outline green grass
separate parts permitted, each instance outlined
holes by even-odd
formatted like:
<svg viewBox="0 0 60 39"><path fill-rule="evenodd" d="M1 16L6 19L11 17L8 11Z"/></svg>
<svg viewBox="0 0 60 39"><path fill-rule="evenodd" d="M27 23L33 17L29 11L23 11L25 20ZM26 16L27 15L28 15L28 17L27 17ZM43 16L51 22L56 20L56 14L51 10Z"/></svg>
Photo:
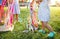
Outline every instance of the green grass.
<svg viewBox="0 0 60 39"><path fill-rule="evenodd" d="M0 32L0 39L49 39L45 36L47 36L47 34L44 35L38 32L34 33L33 32L25 33L21 32L25 29L26 29L27 23L27 18L29 15L29 9L23 8L21 10L21 14L18 16L22 19L21 23L17 22L15 25L15 27L13 31L11 32ZM51 9L51 18L49 22L49 23L53 28L55 32L57 32L54 38L55 39L60 39L60 7L53 7L49 8ZM48 32L47 31L47 33L48 33ZM51 39L51 38L50 37L50 39Z"/></svg>
<svg viewBox="0 0 60 39"><path fill-rule="evenodd" d="M51 20L54 21L60 21L60 15L59 17L60 13L60 7L51 7Z"/></svg>

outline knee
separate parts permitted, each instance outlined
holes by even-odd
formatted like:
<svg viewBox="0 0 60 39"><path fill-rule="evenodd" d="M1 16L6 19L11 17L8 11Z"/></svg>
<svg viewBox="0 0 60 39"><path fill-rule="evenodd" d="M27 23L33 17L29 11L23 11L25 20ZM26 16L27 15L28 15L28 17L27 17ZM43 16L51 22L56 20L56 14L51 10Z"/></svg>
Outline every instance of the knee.
<svg viewBox="0 0 60 39"><path fill-rule="evenodd" d="M42 26L43 24L46 28L47 25L47 22L42 22Z"/></svg>

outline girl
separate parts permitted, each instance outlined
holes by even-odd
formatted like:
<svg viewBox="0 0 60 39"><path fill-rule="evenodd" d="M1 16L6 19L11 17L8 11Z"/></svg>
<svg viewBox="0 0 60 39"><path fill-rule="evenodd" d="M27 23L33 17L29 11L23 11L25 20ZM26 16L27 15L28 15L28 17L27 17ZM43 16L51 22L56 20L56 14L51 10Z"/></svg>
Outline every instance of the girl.
<svg viewBox="0 0 60 39"><path fill-rule="evenodd" d="M36 4L35 0L31 0L33 1L30 3L30 12L31 20L31 24L34 30L37 30L38 28L38 24L37 20L36 11L35 12L36 8Z"/></svg>
<svg viewBox="0 0 60 39"><path fill-rule="evenodd" d="M7 0L8 2L8 8L7 15L5 21L5 25L7 30L8 29L12 31L14 27L12 24L13 24L13 19L14 7L14 0Z"/></svg>
<svg viewBox="0 0 60 39"><path fill-rule="evenodd" d="M48 23L48 22L50 18L50 10L48 5L48 1L50 0L38 0L39 4L38 15L39 20L41 20L42 26L42 30L39 30L39 32L45 33L45 28L46 28L51 32L47 35L50 37L53 37L55 33L54 32L52 28Z"/></svg>
<svg viewBox="0 0 60 39"><path fill-rule="evenodd" d="M28 20L28 25L27 29L29 29L29 31L32 31L33 32L38 29L38 25L37 20L35 8L36 8L35 4L36 6L36 2L34 0L30 0L29 7L30 5L30 14L27 20ZM26 30L22 31L24 32L28 32L28 30Z"/></svg>
<svg viewBox="0 0 60 39"><path fill-rule="evenodd" d="M13 15L16 16L16 21L20 21L18 19L18 14L19 16L20 12L19 0L14 0L15 5L14 6L14 11Z"/></svg>
<svg viewBox="0 0 60 39"><path fill-rule="evenodd" d="M5 17L3 16L5 15L4 11L4 7L6 3L6 0L0 0L0 22L4 22L3 21Z"/></svg>

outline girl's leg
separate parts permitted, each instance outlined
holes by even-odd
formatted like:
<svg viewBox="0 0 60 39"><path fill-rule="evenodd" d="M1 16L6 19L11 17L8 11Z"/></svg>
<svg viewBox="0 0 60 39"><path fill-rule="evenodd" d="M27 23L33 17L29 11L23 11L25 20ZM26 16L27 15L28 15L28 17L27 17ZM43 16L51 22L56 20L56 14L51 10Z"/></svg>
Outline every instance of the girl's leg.
<svg viewBox="0 0 60 39"><path fill-rule="evenodd" d="M49 22L43 22L42 20L42 28L44 31L46 27L49 31L53 32L53 31L52 27L47 23Z"/></svg>
<svg viewBox="0 0 60 39"><path fill-rule="evenodd" d="M42 30L45 30L45 27L43 22L41 22L42 24Z"/></svg>
<svg viewBox="0 0 60 39"><path fill-rule="evenodd" d="M11 32L14 28L13 23L13 15L11 13L10 19L8 23L9 23L8 26L10 27L8 27Z"/></svg>
<svg viewBox="0 0 60 39"><path fill-rule="evenodd" d="M47 28L50 32L54 32L53 31L52 27L48 24L48 22L41 21L42 25L42 30L40 30L38 31L44 34L45 34L45 28Z"/></svg>
<svg viewBox="0 0 60 39"><path fill-rule="evenodd" d="M45 24L42 20L41 22L42 24L42 29L38 31L41 32L43 34L45 34Z"/></svg>
<svg viewBox="0 0 60 39"><path fill-rule="evenodd" d="M16 17L15 19L16 15L17 14L13 14L13 24L17 23L16 22Z"/></svg>
<svg viewBox="0 0 60 39"><path fill-rule="evenodd" d="M43 24L50 32L48 35L48 37L54 37L55 33L52 28L48 23L49 22L43 22Z"/></svg>
<svg viewBox="0 0 60 39"><path fill-rule="evenodd" d="M11 15L8 22L8 28L12 27L13 21L13 15L11 13Z"/></svg>
<svg viewBox="0 0 60 39"><path fill-rule="evenodd" d="M18 22L18 14L16 14L16 19Z"/></svg>
<svg viewBox="0 0 60 39"><path fill-rule="evenodd" d="M18 14L13 14L13 24L17 23L15 22L18 21Z"/></svg>

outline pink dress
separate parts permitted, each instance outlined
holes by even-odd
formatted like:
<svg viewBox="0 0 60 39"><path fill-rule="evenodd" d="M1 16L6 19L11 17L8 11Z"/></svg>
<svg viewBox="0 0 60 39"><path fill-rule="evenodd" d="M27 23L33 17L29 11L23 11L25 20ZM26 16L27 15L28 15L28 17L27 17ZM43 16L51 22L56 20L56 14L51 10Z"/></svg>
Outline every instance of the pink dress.
<svg viewBox="0 0 60 39"><path fill-rule="evenodd" d="M9 13L8 11L9 17L9 24L12 24L13 19L14 7L14 3L10 4L9 3L8 9L9 7Z"/></svg>
<svg viewBox="0 0 60 39"><path fill-rule="evenodd" d="M31 22L33 23L31 23L34 27L38 27L38 24L37 21L38 23L37 19L35 10L35 6L30 6L30 10ZM34 3L33 5L35 5Z"/></svg>

